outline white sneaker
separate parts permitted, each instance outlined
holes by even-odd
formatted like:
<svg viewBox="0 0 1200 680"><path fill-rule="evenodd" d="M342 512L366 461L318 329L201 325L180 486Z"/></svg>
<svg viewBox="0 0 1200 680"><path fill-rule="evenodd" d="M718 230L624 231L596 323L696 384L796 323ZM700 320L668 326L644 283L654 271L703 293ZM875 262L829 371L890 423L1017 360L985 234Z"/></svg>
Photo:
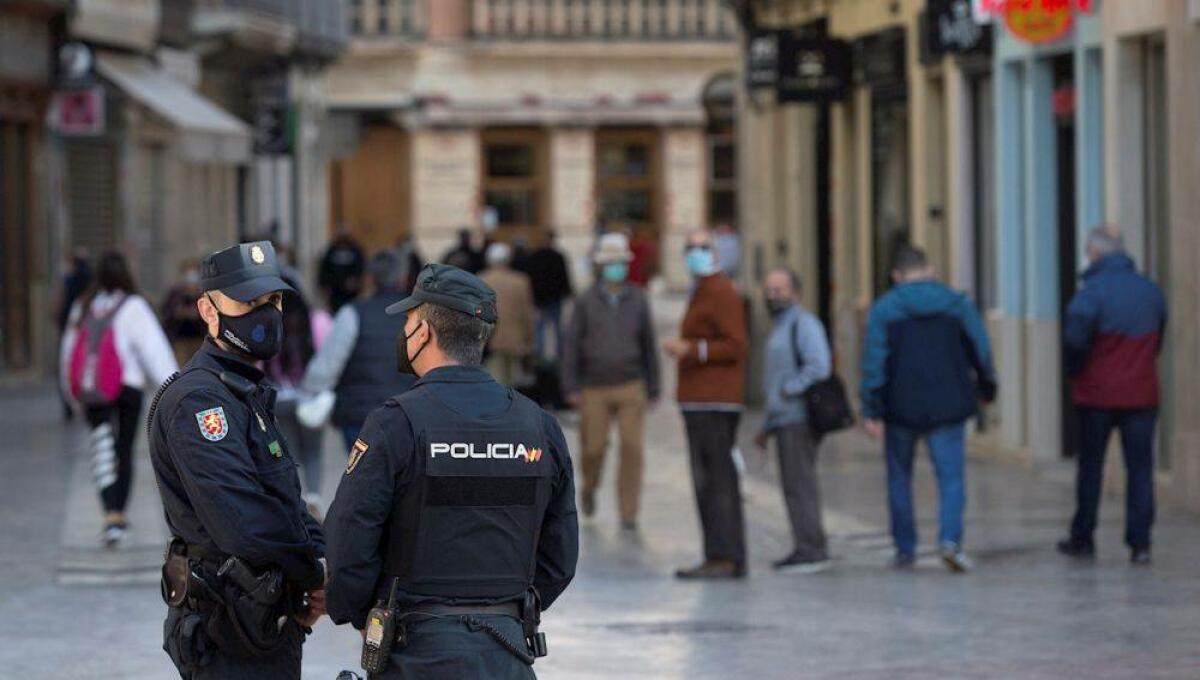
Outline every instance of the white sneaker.
<svg viewBox="0 0 1200 680"><path fill-rule="evenodd" d="M127 533L127 526L123 524L114 524L107 524L102 533L102 540L106 547L110 549L115 549L118 545L125 537Z"/></svg>

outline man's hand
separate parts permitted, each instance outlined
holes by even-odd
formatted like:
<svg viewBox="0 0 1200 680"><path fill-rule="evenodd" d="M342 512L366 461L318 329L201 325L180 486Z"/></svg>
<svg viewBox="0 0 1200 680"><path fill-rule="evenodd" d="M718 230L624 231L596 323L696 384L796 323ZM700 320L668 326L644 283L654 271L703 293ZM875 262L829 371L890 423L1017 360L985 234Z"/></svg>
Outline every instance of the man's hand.
<svg viewBox="0 0 1200 680"><path fill-rule="evenodd" d="M766 449L768 442L768 433L764 430L755 435L754 440L754 444L760 449Z"/></svg>
<svg viewBox="0 0 1200 680"><path fill-rule="evenodd" d="M326 598L324 589L307 592L305 598L305 609L299 614L295 615L295 620L303 626L310 628L326 613Z"/></svg>
<svg viewBox="0 0 1200 680"><path fill-rule="evenodd" d="M692 345L691 341L680 339L667 340L663 344L663 348L666 353L673 358L678 359L684 357L690 353Z"/></svg>
<svg viewBox="0 0 1200 680"><path fill-rule="evenodd" d="M881 420L875 419L866 419L863 424L864 428L870 436L876 439L880 439L884 436L885 428L884 424Z"/></svg>

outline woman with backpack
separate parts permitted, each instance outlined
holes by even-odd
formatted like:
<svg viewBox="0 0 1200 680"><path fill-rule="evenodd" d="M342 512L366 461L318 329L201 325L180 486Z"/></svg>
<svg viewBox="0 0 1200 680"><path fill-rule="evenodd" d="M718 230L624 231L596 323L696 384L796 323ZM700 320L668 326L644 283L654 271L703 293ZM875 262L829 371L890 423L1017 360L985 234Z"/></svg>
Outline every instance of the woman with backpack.
<svg viewBox="0 0 1200 680"><path fill-rule="evenodd" d="M95 267L92 287L72 307L59 352L65 392L92 429L89 437L93 474L104 511L103 541L109 547L115 547L127 533L126 509L133 478L132 451L139 423L145 387L155 389L179 369L173 352L151 306L138 293L126 259L120 253L108 252L100 257Z"/></svg>

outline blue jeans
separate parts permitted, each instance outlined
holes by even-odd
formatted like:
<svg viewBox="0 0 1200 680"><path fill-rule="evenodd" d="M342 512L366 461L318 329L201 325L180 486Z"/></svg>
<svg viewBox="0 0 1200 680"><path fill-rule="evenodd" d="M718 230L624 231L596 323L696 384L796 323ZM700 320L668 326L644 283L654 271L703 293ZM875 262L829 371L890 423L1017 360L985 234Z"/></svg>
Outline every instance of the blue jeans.
<svg viewBox="0 0 1200 680"><path fill-rule="evenodd" d="M889 422L885 429L885 446L887 462L888 494L892 533L897 552L906 555L915 555L917 536L912 497L912 473L916 444L923 436L927 442L939 489L939 544L959 546L962 539L965 502L964 462L965 450L965 426L961 423L925 432L915 431Z"/></svg>
<svg viewBox="0 0 1200 680"><path fill-rule="evenodd" d="M1149 548L1151 543L1151 529L1155 516L1153 443L1158 409L1118 410L1079 407L1079 453L1077 485L1077 508L1071 529L1071 540L1081 544L1092 544L1102 489L1103 468L1108 441L1114 428L1119 430L1127 475L1125 543L1135 549Z"/></svg>
<svg viewBox="0 0 1200 680"><path fill-rule="evenodd" d="M563 303L558 301L539 308L536 323L535 332L534 355L540 359L550 359L547 350L547 333L553 334L554 340L554 358L561 356L562 348L562 336L561 319Z"/></svg>

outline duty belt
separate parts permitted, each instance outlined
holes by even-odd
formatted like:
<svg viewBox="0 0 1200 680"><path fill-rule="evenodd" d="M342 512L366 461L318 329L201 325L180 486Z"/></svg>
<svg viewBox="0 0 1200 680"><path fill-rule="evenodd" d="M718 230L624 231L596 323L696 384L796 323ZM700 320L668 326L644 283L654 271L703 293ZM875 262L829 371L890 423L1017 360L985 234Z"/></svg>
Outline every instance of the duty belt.
<svg viewBox="0 0 1200 680"><path fill-rule="evenodd" d="M517 602L509 602L499 604L487 605L453 605L433 603L434 604L415 605L401 608L399 612L401 615L408 614L427 614L437 616L454 616L474 614L481 615L507 615L521 619L521 608Z"/></svg>

